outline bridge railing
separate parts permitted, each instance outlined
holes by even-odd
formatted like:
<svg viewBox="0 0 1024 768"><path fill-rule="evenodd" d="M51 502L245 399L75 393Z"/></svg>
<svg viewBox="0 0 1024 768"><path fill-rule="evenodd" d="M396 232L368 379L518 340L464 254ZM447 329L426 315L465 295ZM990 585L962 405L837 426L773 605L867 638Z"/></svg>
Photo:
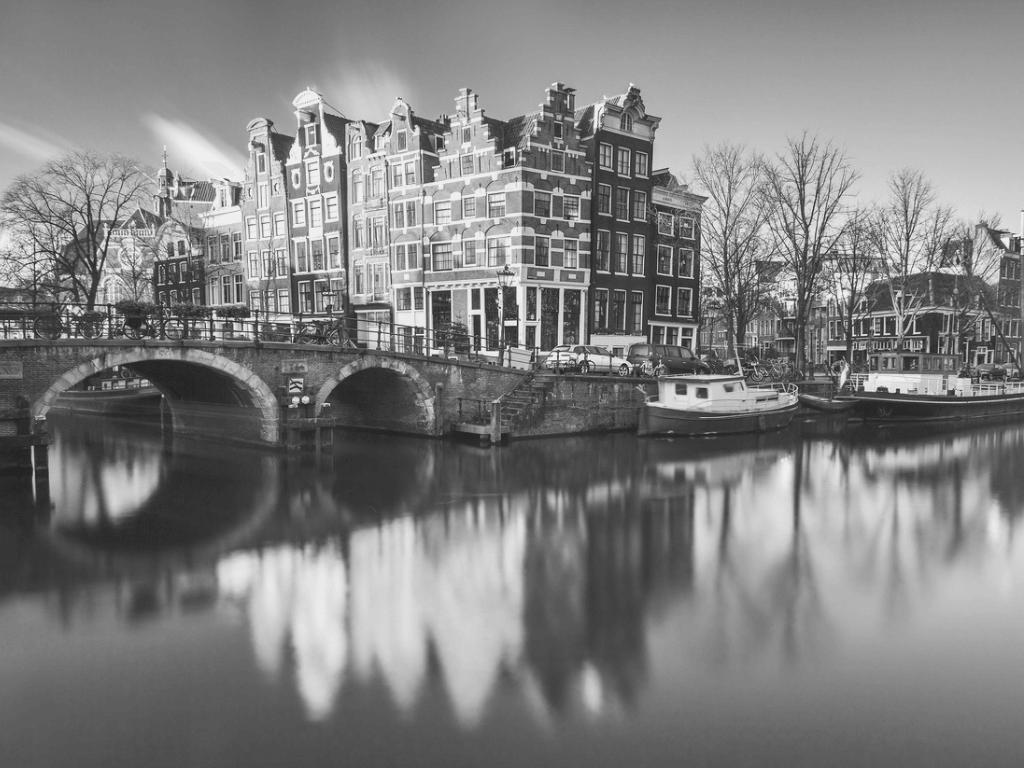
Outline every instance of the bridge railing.
<svg viewBox="0 0 1024 768"><path fill-rule="evenodd" d="M175 341L183 340L326 345L508 366L522 370L534 368L541 354L538 348L471 334L456 325L443 328L427 328L366 319L325 315L293 315L254 310L239 306L213 307L184 304L168 307L158 306L146 312L130 313L111 305L100 305L90 308L85 305L11 302L0 306L0 339L121 339L131 342L149 339Z"/></svg>

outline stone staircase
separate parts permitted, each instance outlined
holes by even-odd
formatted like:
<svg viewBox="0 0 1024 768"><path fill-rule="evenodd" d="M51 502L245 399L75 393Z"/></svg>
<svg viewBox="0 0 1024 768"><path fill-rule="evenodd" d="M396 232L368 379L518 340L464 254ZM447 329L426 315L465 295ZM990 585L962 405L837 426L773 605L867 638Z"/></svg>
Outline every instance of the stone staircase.
<svg viewBox="0 0 1024 768"><path fill-rule="evenodd" d="M501 434L511 434L537 418L546 398L556 381L554 373L539 369L526 375L513 389L501 396L499 413Z"/></svg>

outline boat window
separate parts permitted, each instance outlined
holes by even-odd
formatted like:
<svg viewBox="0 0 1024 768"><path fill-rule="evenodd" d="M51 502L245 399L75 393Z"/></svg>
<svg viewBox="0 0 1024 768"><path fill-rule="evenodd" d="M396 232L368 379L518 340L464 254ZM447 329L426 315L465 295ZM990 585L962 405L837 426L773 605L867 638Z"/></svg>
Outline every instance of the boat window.
<svg viewBox="0 0 1024 768"><path fill-rule="evenodd" d="M909 356L903 358L903 371L914 371L918 370L919 362L919 358L915 356Z"/></svg>
<svg viewBox="0 0 1024 768"><path fill-rule="evenodd" d="M675 394L678 396L683 396L687 395L687 384L683 383L675 383Z"/></svg>
<svg viewBox="0 0 1024 768"><path fill-rule="evenodd" d="M730 393L734 392L735 388L735 384L727 383L723 385L723 386L726 393Z"/></svg>
<svg viewBox="0 0 1024 768"><path fill-rule="evenodd" d="M696 390L696 397L699 399L708 399L708 387L698 387Z"/></svg>

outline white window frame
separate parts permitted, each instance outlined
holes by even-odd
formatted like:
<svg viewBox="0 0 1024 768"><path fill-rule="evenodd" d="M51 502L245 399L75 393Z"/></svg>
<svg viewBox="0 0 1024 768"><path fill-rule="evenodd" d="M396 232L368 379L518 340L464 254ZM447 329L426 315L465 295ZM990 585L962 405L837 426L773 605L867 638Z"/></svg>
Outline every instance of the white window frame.
<svg viewBox="0 0 1024 768"><path fill-rule="evenodd" d="M293 227L307 227L305 200L296 200L292 202L292 211Z"/></svg>
<svg viewBox="0 0 1024 768"><path fill-rule="evenodd" d="M598 160L600 169L613 170L614 168L615 156L613 145L602 142L599 146Z"/></svg>
<svg viewBox="0 0 1024 768"><path fill-rule="evenodd" d="M655 286L654 301L654 313L656 316L669 317L672 315L672 286L659 284ZM659 308L658 293L663 290L666 292L668 301L666 310L662 312Z"/></svg>
<svg viewBox="0 0 1024 768"><path fill-rule="evenodd" d="M671 245L658 244L657 249L657 260L656 271L657 275L671 277L673 274L673 249ZM668 261L668 268L666 272L661 268L662 258L667 253Z"/></svg>

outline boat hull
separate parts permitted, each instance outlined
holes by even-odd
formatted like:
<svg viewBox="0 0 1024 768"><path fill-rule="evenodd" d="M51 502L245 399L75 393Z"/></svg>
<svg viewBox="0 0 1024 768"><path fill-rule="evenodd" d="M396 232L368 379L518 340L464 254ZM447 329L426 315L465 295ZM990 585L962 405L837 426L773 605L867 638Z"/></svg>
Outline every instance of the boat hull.
<svg viewBox="0 0 1024 768"><path fill-rule="evenodd" d="M125 389L107 390L91 390L85 391L69 390L61 394L50 409L56 413L95 414L113 416L140 416L158 413L162 396L157 387L148 386Z"/></svg>
<svg viewBox="0 0 1024 768"><path fill-rule="evenodd" d="M878 392L859 392L853 396L857 404L855 413L868 421L883 422L919 422L1005 420L1024 418L1024 393L966 396L899 394Z"/></svg>
<svg viewBox="0 0 1024 768"><path fill-rule="evenodd" d="M854 409L857 405L857 401L851 397L843 396L830 399L813 395L800 393L799 398L800 404L810 413L815 412L832 414L847 413Z"/></svg>
<svg viewBox="0 0 1024 768"><path fill-rule="evenodd" d="M789 425L798 407L798 402L794 397L793 402L774 408L738 413L712 413L668 407L656 402L646 403L641 414L638 435L684 435L701 436L767 432L782 429Z"/></svg>

